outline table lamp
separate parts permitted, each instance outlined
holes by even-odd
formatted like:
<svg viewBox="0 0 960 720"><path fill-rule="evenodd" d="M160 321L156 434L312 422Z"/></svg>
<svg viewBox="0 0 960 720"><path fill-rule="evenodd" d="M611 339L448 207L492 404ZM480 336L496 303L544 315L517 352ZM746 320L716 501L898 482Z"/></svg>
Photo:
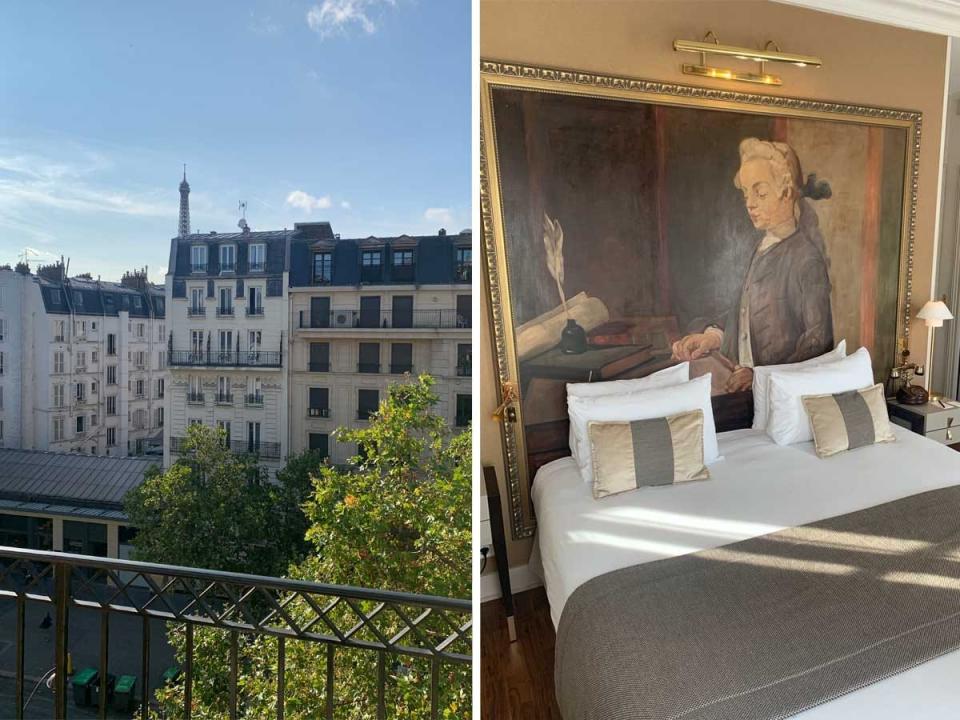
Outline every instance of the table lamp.
<svg viewBox="0 0 960 720"><path fill-rule="evenodd" d="M926 302L917 315L917 318L924 320L925 324L930 330L931 334L930 347L930 357L933 358L934 354L934 345L936 334L936 328L943 326L945 320L952 320L954 317L943 300L932 300Z"/></svg>

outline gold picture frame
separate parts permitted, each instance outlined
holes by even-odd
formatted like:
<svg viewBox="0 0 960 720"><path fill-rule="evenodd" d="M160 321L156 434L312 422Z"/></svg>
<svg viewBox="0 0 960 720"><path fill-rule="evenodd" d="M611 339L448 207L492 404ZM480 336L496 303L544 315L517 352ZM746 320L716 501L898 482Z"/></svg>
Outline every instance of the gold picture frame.
<svg viewBox="0 0 960 720"><path fill-rule="evenodd" d="M707 88L569 70L481 60L480 77L480 195L484 266L491 308L490 339L493 347L498 403L504 399L503 388L519 388L519 363L514 333L515 327L511 298L510 263L506 248L500 168L492 93L499 88L651 104L795 118L805 118L901 128L906 131L897 295L898 315L896 325L897 350L907 347L909 328L922 113L914 111ZM518 539L533 536L536 525L530 501L530 482L522 397L505 412L501 423L512 537Z"/></svg>

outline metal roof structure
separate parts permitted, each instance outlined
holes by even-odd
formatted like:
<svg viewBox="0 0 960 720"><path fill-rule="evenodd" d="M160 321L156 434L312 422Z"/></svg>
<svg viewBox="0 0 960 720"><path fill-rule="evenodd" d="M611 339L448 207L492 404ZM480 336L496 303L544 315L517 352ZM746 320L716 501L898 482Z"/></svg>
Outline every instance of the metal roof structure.
<svg viewBox="0 0 960 720"><path fill-rule="evenodd" d="M26 511L28 505L44 506L46 513L80 515L92 514L116 516L122 520L122 499L128 491L142 483L147 469L157 463L156 459L129 457L124 458L13 449L0 449L0 507L9 508L15 505Z"/></svg>

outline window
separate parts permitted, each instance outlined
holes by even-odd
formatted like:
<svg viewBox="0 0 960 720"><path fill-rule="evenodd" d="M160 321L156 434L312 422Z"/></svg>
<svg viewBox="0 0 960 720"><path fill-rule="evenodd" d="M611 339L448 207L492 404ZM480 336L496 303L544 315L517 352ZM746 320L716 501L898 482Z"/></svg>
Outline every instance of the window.
<svg viewBox="0 0 960 720"><path fill-rule="evenodd" d="M1 343L4 339L4 319L0 317L0 341Z"/></svg>
<svg viewBox="0 0 960 720"><path fill-rule="evenodd" d="M4 440L3 439L3 422L4 421L0 420L0 441Z"/></svg>
<svg viewBox="0 0 960 720"><path fill-rule="evenodd" d="M64 393L65 387L62 383L53 385L53 408L64 408Z"/></svg>
<svg viewBox="0 0 960 720"><path fill-rule="evenodd" d="M217 311L218 315L225 316L233 315L233 293L231 287L219 287L219 301Z"/></svg>
<svg viewBox="0 0 960 720"><path fill-rule="evenodd" d="M85 420L86 420L85 416L78 416L76 419L76 432L78 435L82 434L85 430Z"/></svg>
<svg viewBox="0 0 960 720"><path fill-rule="evenodd" d="M311 342L310 347L309 364L308 369L312 372L330 372L330 347L328 342Z"/></svg>
<svg viewBox="0 0 960 720"><path fill-rule="evenodd" d="M371 414L377 411L379 400L379 391L376 389L358 389L358 420L368 420Z"/></svg>
<svg viewBox="0 0 960 720"><path fill-rule="evenodd" d="M155 414L156 419L155 426L162 428L164 425L164 407L160 407L156 409Z"/></svg>
<svg viewBox="0 0 960 720"><path fill-rule="evenodd" d="M137 323L137 338L145 338L145 323ZM139 297L134 299L139 300Z"/></svg>
<svg viewBox="0 0 960 720"><path fill-rule="evenodd" d="M142 298L138 295L133 295L132 300L133 308L136 310L142 310Z"/></svg>
<svg viewBox="0 0 960 720"><path fill-rule="evenodd" d="M165 325L161 323L158 327L158 342L163 342L165 339Z"/></svg>
<svg viewBox="0 0 960 720"><path fill-rule="evenodd" d="M472 415L472 398L470 394L456 394L456 417L455 422L457 427L464 427L470 424Z"/></svg>
<svg viewBox="0 0 960 720"><path fill-rule="evenodd" d="M117 365L108 365L106 371L106 381L107 385L117 385Z"/></svg>
<svg viewBox="0 0 960 720"><path fill-rule="evenodd" d="M145 395L145 381L142 379L137 379L135 383L135 396L138 398L143 398Z"/></svg>
<svg viewBox="0 0 960 720"><path fill-rule="evenodd" d="M98 361L98 351L91 351L91 362L95 365Z"/></svg>
<svg viewBox="0 0 960 720"><path fill-rule="evenodd" d="M117 443L116 436L116 428L108 427L106 430L106 443L107 447L116 447Z"/></svg>
<svg viewBox="0 0 960 720"><path fill-rule="evenodd" d="M325 418L329 417L329 388L309 387L309 400L308 417L321 417Z"/></svg>
<svg viewBox="0 0 960 720"><path fill-rule="evenodd" d="M458 295L456 299L457 328L468 328L472 327L472 295Z"/></svg>
<svg viewBox="0 0 960 720"><path fill-rule="evenodd" d="M92 331L96 331L97 329L97 324L95 321L91 321L91 327Z"/></svg>
<svg viewBox="0 0 960 720"><path fill-rule="evenodd" d="M91 381L90 388L91 395L92 394L96 394L98 388L97 381Z"/></svg>
<svg viewBox="0 0 960 720"><path fill-rule="evenodd" d="M398 281L414 281L414 254L412 250L398 250L393 252L393 268L392 279Z"/></svg>
<svg viewBox="0 0 960 720"><path fill-rule="evenodd" d="M413 347L412 343L391 343L391 365L390 370L391 374L398 374L409 373L413 371L412 356Z"/></svg>
<svg viewBox="0 0 960 720"><path fill-rule="evenodd" d="M382 278L381 268L382 262L382 251L377 250L373 251L362 251L361 256L361 282L379 282Z"/></svg>
<svg viewBox="0 0 960 720"><path fill-rule="evenodd" d="M4 369L5 368L4 361L4 353L0 351L0 375L1 377L4 373Z"/></svg>
<svg viewBox="0 0 960 720"><path fill-rule="evenodd" d="M472 344L457 344L457 376L468 377L472 375Z"/></svg>
<svg viewBox="0 0 960 720"><path fill-rule="evenodd" d="M202 403L204 399L202 389L202 379L198 376L191 376L189 379L188 402L198 403Z"/></svg>
<svg viewBox="0 0 960 720"><path fill-rule="evenodd" d="M109 416L113 416L117 415L117 396L107 396L106 401L106 414Z"/></svg>
<svg viewBox="0 0 960 720"><path fill-rule="evenodd" d="M117 354L116 341L116 335L111 333L107 335L107 356L114 356Z"/></svg>
<svg viewBox="0 0 960 720"><path fill-rule="evenodd" d="M76 369L81 369L86 367L86 353L82 351L78 351L76 357Z"/></svg>
<svg viewBox="0 0 960 720"><path fill-rule="evenodd" d="M204 335L203 331L197 330L191 330L191 342L190 347L191 353L200 356L203 352L203 347Z"/></svg>
<svg viewBox="0 0 960 720"><path fill-rule="evenodd" d="M361 342L359 345L359 355L358 372L363 373L379 373L380 369L380 343L371 343Z"/></svg>
<svg viewBox="0 0 960 720"><path fill-rule="evenodd" d="M261 422L247 422L247 452L258 452L260 448L261 436Z"/></svg>
<svg viewBox="0 0 960 720"><path fill-rule="evenodd" d="M188 315L201 315L205 313L204 302L204 290L201 288L191 288L191 303L188 311Z"/></svg>
<svg viewBox="0 0 960 720"><path fill-rule="evenodd" d="M225 376L218 376L217 395L217 402L224 403L232 402L230 378Z"/></svg>
<svg viewBox="0 0 960 720"><path fill-rule="evenodd" d="M165 351L159 351L158 354L157 369L163 369L166 367L165 358Z"/></svg>
<svg viewBox="0 0 960 720"><path fill-rule="evenodd" d="M252 272L259 272L265 270L265 265L266 245L262 243L257 243L249 245L249 270Z"/></svg>
<svg viewBox="0 0 960 720"><path fill-rule="evenodd" d="M134 356L136 366L140 368L145 367L146 363L146 355L145 351L137 351Z"/></svg>
<svg viewBox="0 0 960 720"><path fill-rule="evenodd" d="M262 294L262 288L255 286L248 287L248 294L247 315L263 315Z"/></svg>
<svg viewBox="0 0 960 720"><path fill-rule="evenodd" d="M207 247L204 245L195 245L191 247L191 272L205 272L207 264Z"/></svg>
<svg viewBox="0 0 960 720"><path fill-rule="evenodd" d="M328 252L319 252L314 254L313 275L313 280L314 284L328 284L332 283L332 253Z"/></svg>
<svg viewBox="0 0 960 720"><path fill-rule="evenodd" d="M77 403L81 403L85 402L85 384L81 382L75 384L75 396Z"/></svg>
<svg viewBox="0 0 960 720"><path fill-rule="evenodd" d="M52 433L54 442L61 442L64 438L64 418L60 416L52 418Z"/></svg>
<svg viewBox="0 0 960 720"><path fill-rule="evenodd" d="M161 378L156 380L156 399L164 399L165 383L163 378Z"/></svg>
<svg viewBox="0 0 960 720"><path fill-rule="evenodd" d="M233 330L219 330L219 349L221 357L221 361L228 362L232 359L231 357L233 350Z"/></svg>
<svg viewBox="0 0 960 720"><path fill-rule="evenodd" d="M65 372L65 354L61 351L54 352L53 374L61 374Z"/></svg>
<svg viewBox="0 0 960 720"><path fill-rule="evenodd" d="M59 342L63 342L65 339L65 321L60 320L56 320L54 323L54 341Z"/></svg>
<svg viewBox="0 0 960 720"><path fill-rule="evenodd" d="M231 443L231 422L223 420L217 420L217 429L223 431L224 435L224 446L229 447Z"/></svg>
<svg viewBox="0 0 960 720"><path fill-rule="evenodd" d="M0 410L4 409L3 408L3 386L0 386Z"/></svg>
<svg viewBox="0 0 960 720"><path fill-rule="evenodd" d="M236 245L221 245L219 249L220 272L235 272Z"/></svg>
<svg viewBox="0 0 960 720"><path fill-rule="evenodd" d="M98 418L96 414L91 414L90 419L90 426L93 427L97 426L98 422Z"/></svg>
<svg viewBox="0 0 960 720"><path fill-rule="evenodd" d="M309 450L316 452L323 458L329 458L329 438L328 434L322 433L309 433Z"/></svg>
<svg viewBox="0 0 960 720"><path fill-rule="evenodd" d="M258 377L248 378L247 393L247 405L258 406L263 406L262 383L261 378Z"/></svg>

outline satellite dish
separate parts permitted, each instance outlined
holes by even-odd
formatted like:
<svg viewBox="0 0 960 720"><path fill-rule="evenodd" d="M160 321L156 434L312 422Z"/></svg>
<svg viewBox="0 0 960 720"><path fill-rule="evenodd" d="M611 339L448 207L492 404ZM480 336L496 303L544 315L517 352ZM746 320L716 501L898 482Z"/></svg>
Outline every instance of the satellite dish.
<svg viewBox="0 0 960 720"><path fill-rule="evenodd" d="M245 231L249 229L249 227L245 218L241 218L238 222L238 226L240 229Z"/></svg>

